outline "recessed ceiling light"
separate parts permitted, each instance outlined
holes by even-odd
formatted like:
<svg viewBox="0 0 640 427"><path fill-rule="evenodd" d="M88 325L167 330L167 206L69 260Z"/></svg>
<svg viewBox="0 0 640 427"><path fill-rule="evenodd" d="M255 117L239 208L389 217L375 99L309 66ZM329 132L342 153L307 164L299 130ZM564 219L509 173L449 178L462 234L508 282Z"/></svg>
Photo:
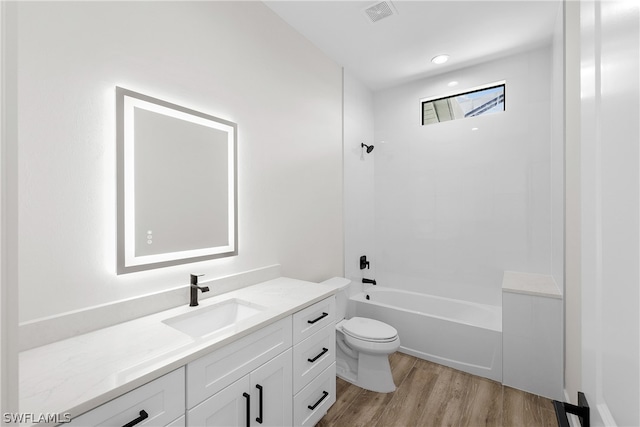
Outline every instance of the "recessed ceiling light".
<svg viewBox="0 0 640 427"><path fill-rule="evenodd" d="M479 129L480 128L476 127L474 127L470 130L475 131Z"/></svg>
<svg viewBox="0 0 640 427"><path fill-rule="evenodd" d="M458 82L456 81L452 81L448 83L449 88L450 87L453 87L458 85Z"/></svg>
<svg viewBox="0 0 640 427"><path fill-rule="evenodd" d="M435 56L431 60L431 62L435 64L441 64L445 63L449 59L449 55L443 54Z"/></svg>

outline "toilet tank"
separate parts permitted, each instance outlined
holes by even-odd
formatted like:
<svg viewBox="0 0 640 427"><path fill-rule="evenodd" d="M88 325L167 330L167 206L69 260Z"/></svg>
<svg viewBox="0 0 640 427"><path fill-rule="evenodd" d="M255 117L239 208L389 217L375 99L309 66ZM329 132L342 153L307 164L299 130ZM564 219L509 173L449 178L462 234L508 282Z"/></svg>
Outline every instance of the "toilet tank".
<svg viewBox="0 0 640 427"><path fill-rule="evenodd" d="M325 284L333 287L338 289L338 292L336 294L336 319L340 320L345 318L347 314L347 309L349 297L349 291L351 280L345 278L339 277L335 277L322 282L320 283Z"/></svg>

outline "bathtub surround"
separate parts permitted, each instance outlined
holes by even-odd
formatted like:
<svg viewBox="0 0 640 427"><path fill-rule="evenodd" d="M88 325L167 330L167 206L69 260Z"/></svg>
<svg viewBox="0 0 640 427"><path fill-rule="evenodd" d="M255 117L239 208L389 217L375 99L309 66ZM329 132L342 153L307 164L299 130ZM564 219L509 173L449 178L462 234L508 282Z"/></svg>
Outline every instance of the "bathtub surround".
<svg viewBox="0 0 640 427"><path fill-rule="evenodd" d="M563 119L563 76L562 13L559 9L553 41L548 45L460 70L378 91L373 94L375 162L372 182L350 171L346 163L350 154L345 144L345 179L346 207L350 198L370 191L373 195L375 218L370 230L375 236L375 252L370 256L376 272L352 271L353 277L375 277L379 286L359 285L365 292L352 295L354 315L370 317L389 323L398 329L402 344L401 351L465 371L500 381L504 379L503 365L508 369L507 383L527 389L527 385L513 380L513 368L518 365L518 356L513 352L512 337L530 334L529 325L507 328L509 351L503 353L502 288L504 270L532 272L529 279L541 276L554 282L553 288L531 297L520 294L521 289L508 289L509 317L518 305L510 300L551 297L554 316L545 320L555 328L551 352L554 356L549 374L554 376L549 387L539 392L549 397L562 398L562 295L557 286L563 286ZM500 114L426 126L420 126L420 98L444 95L502 79L506 81L506 111ZM497 320L494 326L477 324L483 316L453 320L451 313L438 314L437 308L431 312L423 306L411 309L399 304L384 304L377 295L386 287L410 294L409 299L428 298L488 308ZM369 109L369 97L345 97L345 108ZM345 247L361 245L370 237L364 229L359 235L347 233ZM346 211L346 220L361 228L358 217ZM345 92L356 83L345 80ZM447 84L454 80L459 83L453 91ZM425 326L421 319L428 319L433 325Z"/></svg>
<svg viewBox="0 0 640 427"><path fill-rule="evenodd" d="M385 144L376 144L375 193L376 278L381 285L417 292L497 306L501 305L501 283L504 270L544 273L551 273L551 108L552 55L550 47L544 47L374 93L375 143L384 139ZM423 126L420 120L420 99L457 92L501 80L506 80L506 112ZM453 80L460 82L454 91L446 85Z"/></svg>
<svg viewBox="0 0 640 427"><path fill-rule="evenodd" d="M378 143L374 151L368 154L363 154L364 149L361 144L374 144L374 126L373 93L345 69L344 74L344 83L343 106L344 113L343 132L344 141L343 152L344 174L344 215L345 227L344 231L345 277L355 282L360 282L365 274L375 278L376 271L374 221L374 174L375 160L380 148ZM368 269L360 269L360 258L363 254L367 254Z"/></svg>
<svg viewBox="0 0 640 427"><path fill-rule="evenodd" d="M17 229L20 237L18 254L20 321L24 323L174 289L188 282L189 273L205 273L208 280L279 264L284 275L316 281L343 274L342 69L260 2L19 2L7 18L16 23L18 83L18 166L19 218L8 225ZM115 90L117 85L172 101L218 117L224 117L238 124L238 237L239 256L116 276L116 237Z"/></svg>

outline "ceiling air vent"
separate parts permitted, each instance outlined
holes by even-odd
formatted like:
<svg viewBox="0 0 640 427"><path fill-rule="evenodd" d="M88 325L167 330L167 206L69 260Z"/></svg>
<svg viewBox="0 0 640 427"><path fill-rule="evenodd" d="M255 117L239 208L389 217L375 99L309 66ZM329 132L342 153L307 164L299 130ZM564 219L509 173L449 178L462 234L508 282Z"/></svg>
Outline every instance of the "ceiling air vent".
<svg viewBox="0 0 640 427"><path fill-rule="evenodd" d="M397 14L397 12L394 7L390 1L382 1L371 6L363 10L370 21L370 22L374 23L392 15Z"/></svg>

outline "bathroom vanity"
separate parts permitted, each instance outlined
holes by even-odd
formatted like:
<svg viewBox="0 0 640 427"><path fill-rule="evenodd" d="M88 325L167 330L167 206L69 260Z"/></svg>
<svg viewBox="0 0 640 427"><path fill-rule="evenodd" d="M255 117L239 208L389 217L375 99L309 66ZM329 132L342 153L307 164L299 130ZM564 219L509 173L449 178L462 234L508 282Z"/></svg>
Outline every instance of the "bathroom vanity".
<svg viewBox="0 0 640 427"><path fill-rule="evenodd" d="M335 290L332 286L284 278L279 278L201 301L200 307L180 307L23 352L21 356L21 411L36 414L71 414L71 426L230 426L313 426L335 401ZM197 329L203 320L212 327L213 332Z"/></svg>

